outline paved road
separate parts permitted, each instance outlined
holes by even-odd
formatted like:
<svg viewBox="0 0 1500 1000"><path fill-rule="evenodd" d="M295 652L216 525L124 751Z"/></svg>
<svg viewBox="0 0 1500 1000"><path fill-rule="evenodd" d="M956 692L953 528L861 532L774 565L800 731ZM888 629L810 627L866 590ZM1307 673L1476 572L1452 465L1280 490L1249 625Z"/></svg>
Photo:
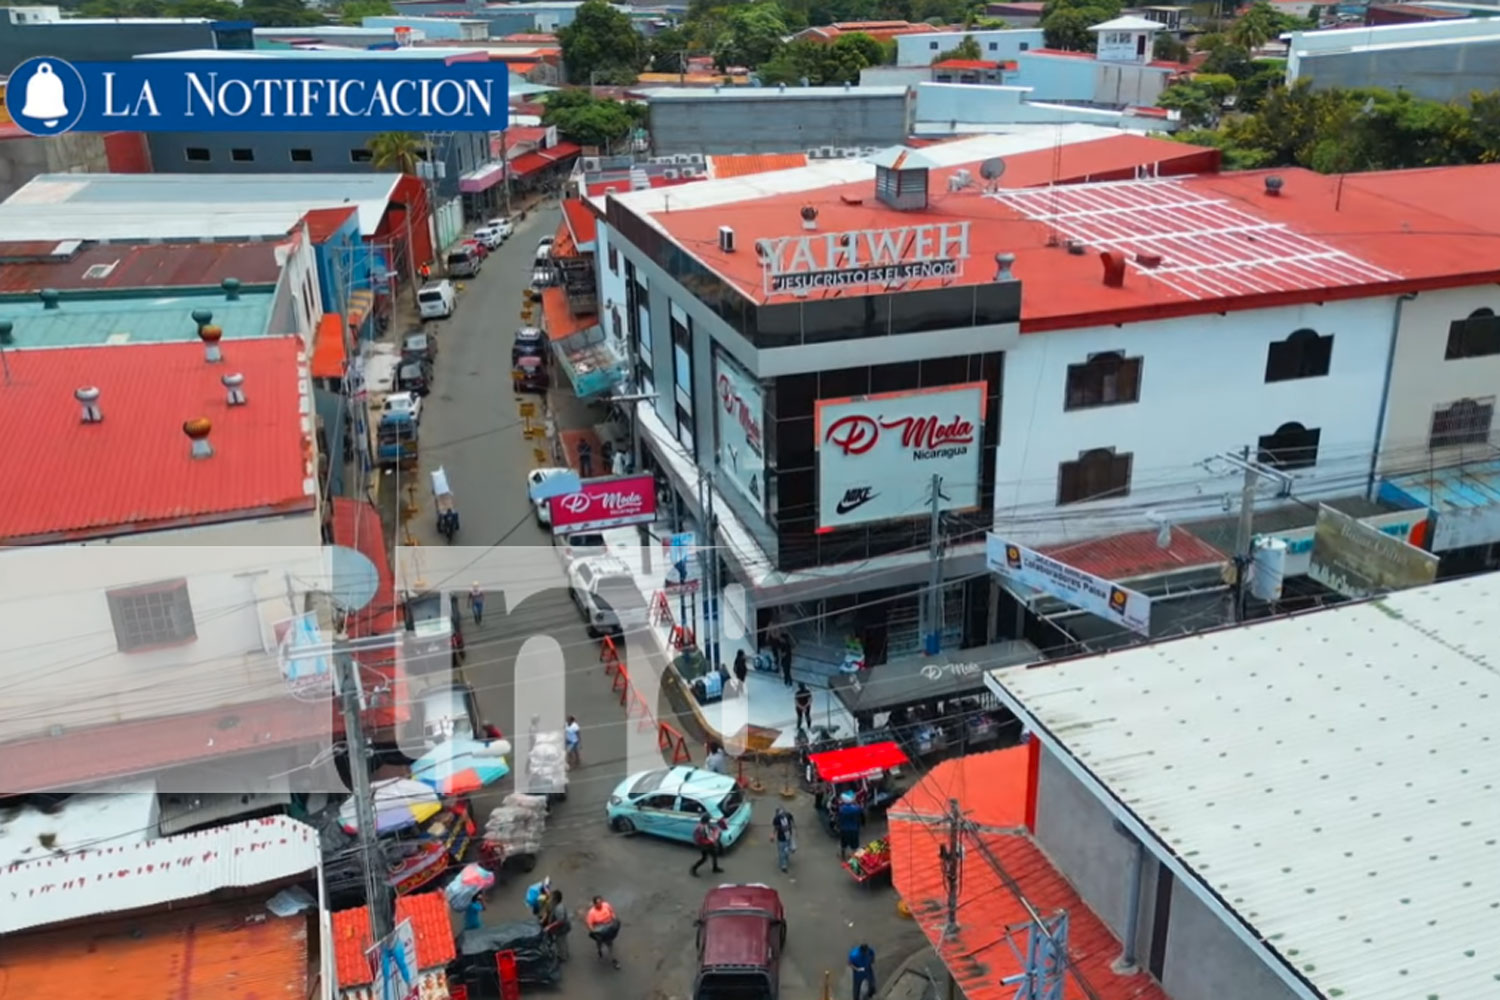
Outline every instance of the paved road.
<svg viewBox="0 0 1500 1000"><path fill-rule="evenodd" d="M538 237L556 229L556 210L533 214L467 285L454 318L439 325L440 348L435 392L428 400L422 428L423 465L412 532L420 544L416 570L430 582L465 591L477 580L488 593L482 627L468 626L465 677L477 690L484 714L511 736L538 706L561 695L584 727L584 766L573 774L568 800L553 809L546 845L535 875L510 874L492 900L487 921L522 917L524 884L547 873L575 908L596 892L610 898L622 916L618 973L596 962L586 936L577 929L559 1000L594 1000L605 993L644 1000L687 997L695 968L693 916L711 879L692 879L687 870L697 853L686 845L615 836L604 827L603 812L609 793L632 769L626 758L628 723L562 583L563 573L544 531L531 520L523 477L533 463L532 444L522 438L509 378L511 342ZM834 842L813 826L810 803L803 799L792 806L807 827L791 879L777 873L767 823L777 796L769 793L756 803L757 829L726 858L725 880L764 881L782 889L792 929L782 975L784 1000L812 1000L820 996L824 968L841 971L847 950L862 937L871 941L889 970L920 944L920 932L895 916L892 892L861 890L838 868ZM445 467L461 512L462 530L451 548L435 535L427 470ZM551 402L564 426L585 426L588 409L564 392L557 392ZM481 817L499 799L477 802ZM848 995L844 978L836 978L837 996ZM518 657L523 678L542 678L516 684Z"/></svg>

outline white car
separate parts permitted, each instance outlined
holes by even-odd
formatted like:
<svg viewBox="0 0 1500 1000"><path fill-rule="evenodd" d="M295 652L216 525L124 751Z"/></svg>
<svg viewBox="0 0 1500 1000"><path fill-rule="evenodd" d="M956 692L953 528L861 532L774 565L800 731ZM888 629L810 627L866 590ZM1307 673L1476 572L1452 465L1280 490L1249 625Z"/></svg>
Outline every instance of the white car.
<svg viewBox="0 0 1500 1000"><path fill-rule="evenodd" d="M498 248L504 241L505 237L497 227L485 226L474 231L473 238L481 242L486 247L492 250Z"/></svg>
<svg viewBox="0 0 1500 1000"><path fill-rule="evenodd" d="M538 265L547 263L551 257L552 245L550 241L537 247L534 258L534 263Z"/></svg>
<svg viewBox="0 0 1500 1000"><path fill-rule="evenodd" d="M527 477L529 496L533 488L553 477L568 471L562 468L550 467L542 467L531 470ZM550 503L548 499L539 499L532 495L536 519L538 524L544 527L551 527Z"/></svg>
<svg viewBox="0 0 1500 1000"><path fill-rule="evenodd" d="M607 555L609 551L608 545L602 533L593 532L553 535L553 546L560 548L564 563L570 564L576 561Z"/></svg>
<svg viewBox="0 0 1500 1000"><path fill-rule="evenodd" d="M382 408L382 415L410 416L412 420L420 422L422 409L422 399L413 392L395 392L387 395Z"/></svg>
<svg viewBox="0 0 1500 1000"><path fill-rule="evenodd" d="M646 600L641 594L627 565L617 557L603 556L579 560L569 565L568 572L571 596L585 619L587 632L590 637L618 634L626 626L641 627L648 619Z"/></svg>
<svg viewBox="0 0 1500 1000"><path fill-rule="evenodd" d="M543 236L538 241L537 247L539 251L544 248L548 248L554 243L554 236Z"/></svg>
<svg viewBox="0 0 1500 1000"><path fill-rule="evenodd" d="M512 222L508 219L504 217L496 217L486 221L485 226L499 231L502 240L507 239L513 234L514 228Z"/></svg>

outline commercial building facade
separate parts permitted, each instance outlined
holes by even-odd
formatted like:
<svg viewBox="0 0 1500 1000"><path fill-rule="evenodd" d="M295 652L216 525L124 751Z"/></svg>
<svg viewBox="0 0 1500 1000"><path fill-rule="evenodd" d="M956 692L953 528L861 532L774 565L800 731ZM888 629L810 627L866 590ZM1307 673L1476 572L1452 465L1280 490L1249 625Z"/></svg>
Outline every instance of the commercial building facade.
<svg viewBox="0 0 1500 1000"><path fill-rule="evenodd" d="M0 78L8 74L25 59L44 53L68 61L124 61L140 54L184 49L243 50L253 49L252 21L223 22L202 18L65 18L57 6L12 6L0 11Z"/></svg>
<svg viewBox="0 0 1500 1000"><path fill-rule="evenodd" d="M907 87L828 87L660 88L643 91L649 110L654 155L701 154L781 153L804 150L853 148L869 151L905 141L910 130L912 102Z"/></svg>

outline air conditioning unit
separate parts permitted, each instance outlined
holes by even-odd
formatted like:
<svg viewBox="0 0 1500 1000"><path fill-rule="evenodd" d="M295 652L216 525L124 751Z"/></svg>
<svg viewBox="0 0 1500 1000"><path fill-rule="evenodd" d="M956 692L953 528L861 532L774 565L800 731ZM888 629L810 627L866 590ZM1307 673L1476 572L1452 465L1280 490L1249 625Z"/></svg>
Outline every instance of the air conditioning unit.
<svg viewBox="0 0 1500 1000"><path fill-rule="evenodd" d="M668 179L678 179L678 170L670 168L663 171L663 176Z"/></svg>
<svg viewBox="0 0 1500 1000"><path fill-rule="evenodd" d="M585 172L597 172L600 168L600 157L582 157L580 161Z"/></svg>
<svg viewBox="0 0 1500 1000"><path fill-rule="evenodd" d="M718 230L718 244L721 251L727 253L734 252L735 248L735 231L730 226L721 226Z"/></svg>
<svg viewBox="0 0 1500 1000"><path fill-rule="evenodd" d="M692 167L683 167L680 172L682 178L690 178L698 176L698 170Z"/></svg>
<svg viewBox="0 0 1500 1000"><path fill-rule="evenodd" d="M698 165L703 165L705 161L703 154L689 154L688 162Z"/></svg>
<svg viewBox="0 0 1500 1000"><path fill-rule="evenodd" d="M674 157L672 162L679 164L689 164L693 162L692 156L688 154L679 154Z"/></svg>
<svg viewBox="0 0 1500 1000"><path fill-rule="evenodd" d="M823 158L832 158L836 155L834 147L829 146L821 147L821 154Z"/></svg>

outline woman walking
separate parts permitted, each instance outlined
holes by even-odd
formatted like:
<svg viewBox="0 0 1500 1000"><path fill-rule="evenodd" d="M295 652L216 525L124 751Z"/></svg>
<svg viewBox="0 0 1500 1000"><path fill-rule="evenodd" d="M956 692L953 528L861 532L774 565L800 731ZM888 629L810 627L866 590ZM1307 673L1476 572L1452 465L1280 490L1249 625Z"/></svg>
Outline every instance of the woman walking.
<svg viewBox="0 0 1500 1000"><path fill-rule="evenodd" d="M598 955L601 960L609 959L614 969L621 969L621 964L614 956L613 945L620 928L620 923L612 906L600 896L595 896L586 915L586 922L590 938L595 942Z"/></svg>

